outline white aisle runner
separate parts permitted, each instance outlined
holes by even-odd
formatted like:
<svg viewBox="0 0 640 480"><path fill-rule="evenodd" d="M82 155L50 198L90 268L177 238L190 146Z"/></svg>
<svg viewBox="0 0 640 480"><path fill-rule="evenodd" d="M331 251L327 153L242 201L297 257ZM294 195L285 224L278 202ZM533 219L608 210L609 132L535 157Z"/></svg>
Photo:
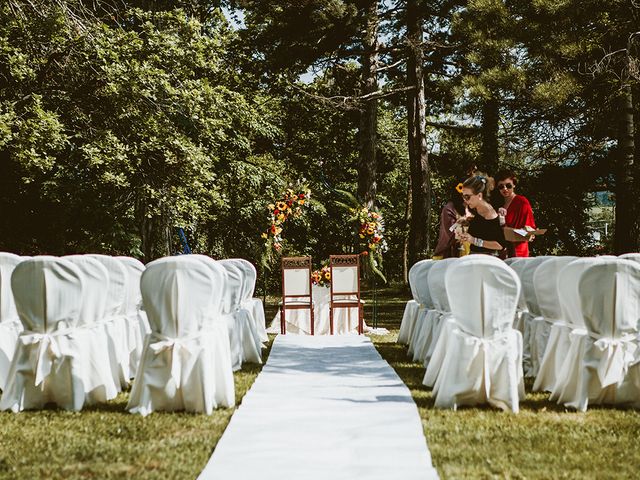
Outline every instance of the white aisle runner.
<svg viewBox="0 0 640 480"><path fill-rule="evenodd" d="M383 360L367 337L354 335L326 336L279 335L275 340L268 361L232 418L207 465L199 478L210 480L311 480L438 479L432 464L417 409L408 389L387 362Z"/></svg>

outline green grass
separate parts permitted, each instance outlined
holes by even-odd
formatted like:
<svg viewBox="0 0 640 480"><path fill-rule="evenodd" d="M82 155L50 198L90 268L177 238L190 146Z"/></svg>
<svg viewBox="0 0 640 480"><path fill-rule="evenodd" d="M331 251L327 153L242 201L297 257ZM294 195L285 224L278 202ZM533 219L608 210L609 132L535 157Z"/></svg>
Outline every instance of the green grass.
<svg viewBox="0 0 640 480"><path fill-rule="evenodd" d="M68 412L56 409L15 414L8 412L0 413L0 479L100 479L123 478L148 479L193 479L202 471L235 410L231 408L220 408L210 416L185 413L156 412L144 418L127 412L128 392L124 392L115 399L103 405L89 408L80 412ZM234 374L236 397L236 405L240 403L261 369L260 365L245 364L242 369ZM263 360L267 358L272 341L270 341L267 350L263 351Z"/></svg>
<svg viewBox="0 0 640 480"><path fill-rule="evenodd" d="M531 383L527 384L527 397L520 405L521 411L516 415L489 408L464 408L457 411L436 409L431 391L422 384L425 368L409 360L406 347L395 343L404 305L410 295L386 290L379 300L379 324L392 330L388 336L371 336L378 350L408 386L417 405L434 465L442 479L491 479L495 478L518 479L591 479L640 478L640 415L639 411L603 407L591 408L585 413L569 411L549 400L547 394L531 393Z"/></svg>

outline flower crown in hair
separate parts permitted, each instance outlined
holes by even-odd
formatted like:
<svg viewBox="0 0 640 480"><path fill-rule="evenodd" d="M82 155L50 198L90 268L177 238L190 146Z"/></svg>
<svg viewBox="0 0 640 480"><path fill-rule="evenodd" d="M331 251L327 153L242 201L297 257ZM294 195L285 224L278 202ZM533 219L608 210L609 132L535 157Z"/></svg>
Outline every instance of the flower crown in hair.
<svg viewBox="0 0 640 480"><path fill-rule="evenodd" d="M462 183L458 183L455 188L458 192L458 193L462 193L463 189L463 183L461 182Z"/></svg>

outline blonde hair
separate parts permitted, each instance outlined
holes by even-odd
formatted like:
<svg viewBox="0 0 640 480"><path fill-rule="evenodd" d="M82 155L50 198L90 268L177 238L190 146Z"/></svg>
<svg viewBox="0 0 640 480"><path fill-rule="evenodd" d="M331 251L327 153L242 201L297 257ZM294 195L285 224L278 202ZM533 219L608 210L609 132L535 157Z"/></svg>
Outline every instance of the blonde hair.
<svg viewBox="0 0 640 480"><path fill-rule="evenodd" d="M482 193L485 200L489 199L491 192L494 188L495 184L494 179L480 172L476 172L476 174L466 179L463 183L463 187L470 189L476 194Z"/></svg>

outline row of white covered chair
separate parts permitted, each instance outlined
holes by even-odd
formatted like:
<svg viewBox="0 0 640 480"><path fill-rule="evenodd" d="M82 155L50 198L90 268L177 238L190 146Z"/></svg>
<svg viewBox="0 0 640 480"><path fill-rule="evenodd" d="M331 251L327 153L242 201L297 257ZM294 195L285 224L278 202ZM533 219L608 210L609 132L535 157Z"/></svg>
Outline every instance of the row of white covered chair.
<svg viewBox="0 0 640 480"><path fill-rule="evenodd" d="M1 327L14 335L11 341L6 334L1 345L6 374L3 378L0 408L18 411L29 408L40 408L51 401L67 409L80 410L84 404L102 402L115 397L131 378L136 377L130 398L129 410L145 414L158 409L183 409L208 412L217 405L233 405L232 370L240 368L244 361L261 362L261 347L266 338L262 302L252 298L256 276L255 269L247 260L233 259L217 262L207 257L196 255L166 258L151 262L146 268L135 259L97 255L81 255L58 258L45 256L28 259L2 253L0 257L0 283ZM199 336L199 315L216 320L214 330L220 330L210 347L190 349L191 335ZM211 379L198 376L201 372L193 368L193 359L214 351L227 353L213 363L216 373ZM198 272L198 267L212 274L204 296L202 286L192 280L189 271ZM174 383L166 382L158 366L164 358ZM222 378L226 378L216 390L223 394L216 396L211 387ZM198 295L210 298L211 306Z"/></svg>
<svg viewBox="0 0 640 480"><path fill-rule="evenodd" d="M584 411L590 403L623 403L640 404L638 329L640 301L640 264L631 262L639 256L585 258L567 257L541 257L509 260L510 269L502 262L476 255L465 259L427 260L415 264L410 271L409 278L414 299L407 303L397 342L409 345L409 354L427 367L424 383L433 387L437 406L455 407L459 404L488 403L517 412L517 399L523 395L522 373L535 377L534 390L548 390L559 403ZM460 332L472 333L471 325L482 327L481 334L465 336L467 350L454 343ZM484 366L466 360L468 351L484 350ZM499 325L513 306L512 326L517 335ZM460 378L474 377L473 389ZM450 384L461 390L451 396ZM483 279L470 290L460 283L474 286L477 279ZM460 268L472 273L466 279ZM513 358L523 359L514 367ZM518 292L512 305L515 284ZM472 322L464 328L459 325L466 321Z"/></svg>
<svg viewBox="0 0 640 480"><path fill-rule="evenodd" d="M148 331L147 319L140 310L139 280L145 265L133 258L98 255L73 255L62 259L46 256L30 258L0 252L0 326L2 337L0 348L0 387L3 391L0 408L16 410L27 408L38 408L48 401L47 387L51 382L50 376L69 368L65 356L82 358L81 371L74 371L74 375L83 381L85 395L66 399L65 404L70 408L77 408L85 403L96 403L114 398L128 383L135 373L142 350L144 336ZM81 284L80 294L70 285L68 295L58 290L58 284L66 287L68 278L72 279L68 285ZM56 390L67 391L68 378L56 384ZM24 376L33 375L33 386ZM41 394L24 393L32 390ZM58 377L66 378L64 371Z"/></svg>

